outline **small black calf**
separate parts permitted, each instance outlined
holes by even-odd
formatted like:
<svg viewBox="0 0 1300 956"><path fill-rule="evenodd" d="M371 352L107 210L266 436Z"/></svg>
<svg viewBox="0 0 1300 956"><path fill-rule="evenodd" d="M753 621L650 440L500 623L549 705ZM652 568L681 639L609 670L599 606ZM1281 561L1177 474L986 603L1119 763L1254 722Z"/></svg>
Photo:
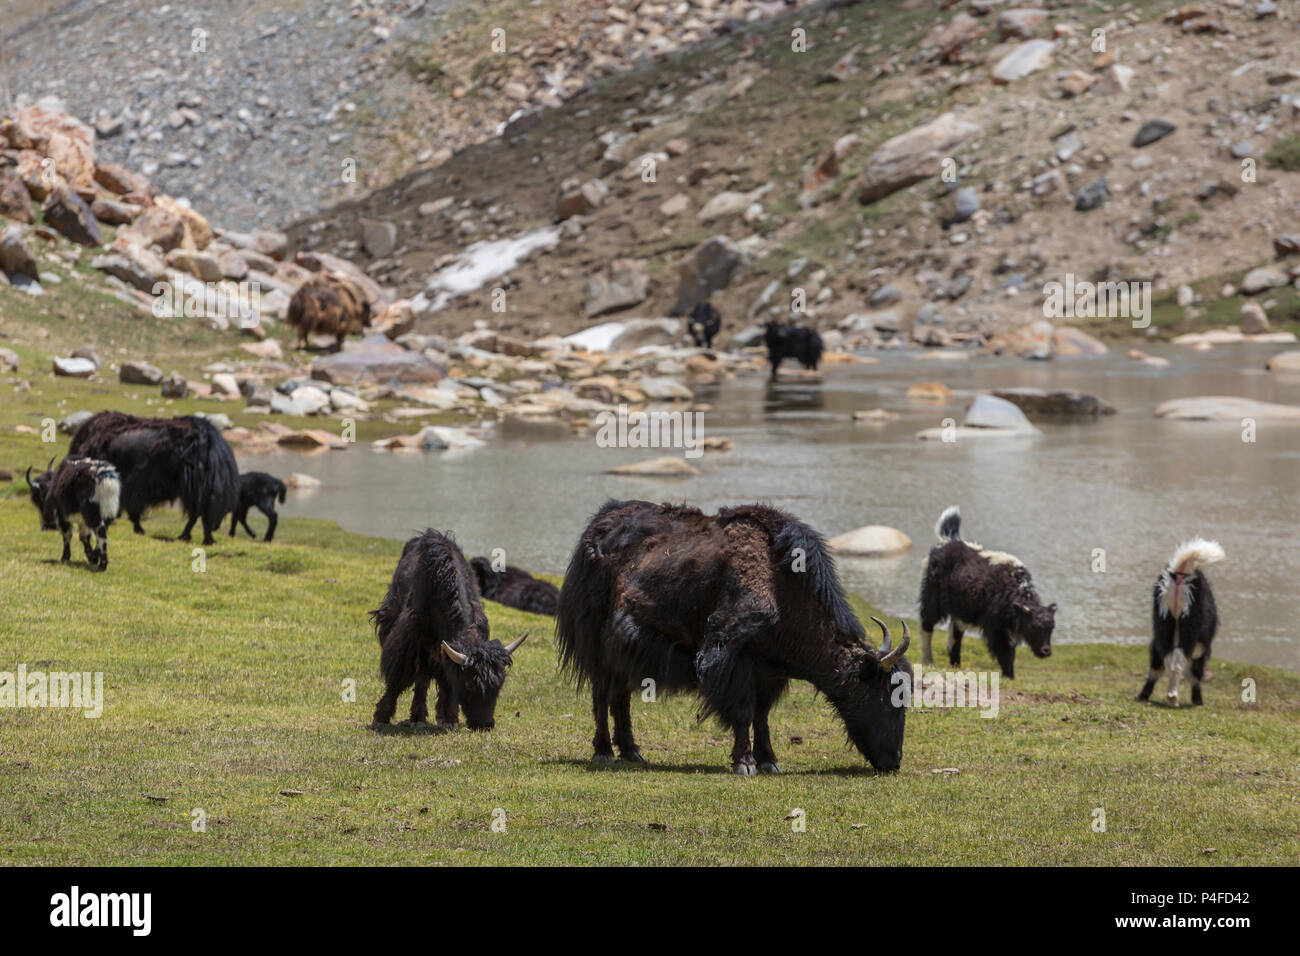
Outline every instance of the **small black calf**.
<svg viewBox="0 0 1300 956"><path fill-rule="evenodd" d="M979 628L1006 678L1014 678L1015 646L1023 639L1038 658L1050 657L1056 604L1041 605L1028 571L1014 555L982 548L959 538L961 516L956 506L944 510L935 529L940 544L931 549L924 573L920 598L920 615L923 665L933 665L931 646L932 630L946 618L950 619L948 649L950 665L960 666L963 629Z"/></svg>
<svg viewBox="0 0 1300 956"><path fill-rule="evenodd" d="M54 471L48 466L45 472L33 478L29 467L27 473L31 501L41 514L41 530L59 530L63 537L62 562L70 562L71 520L75 515L79 525L79 535L88 564L102 571L107 569L107 527L119 516L121 488L119 476L113 465L103 461L77 456L67 456ZM95 546L91 544L92 533L96 540Z"/></svg>
<svg viewBox="0 0 1300 956"><path fill-rule="evenodd" d="M794 358L806 369L817 370L823 351L823 341L816 331L805 327L781 324L775 321L771 321L766 324L765 341L771 366L771 377L775 380L779 365L786 358Z"/></svg>
<svg viewBox="0 0 1300 956"><path fill-rule="evenodd" d="M721 328L721 314L710 302L704 301L695 305L686 324L695 345L701 348L712 348L712 340Z"/></svg>
<svg viewBox="0 0 1300 956"><path fill-rule="evenodd" d="M286 486L284 482L267 473L259 472L250 472L239 475L239 500L232 516L230 536L235 536L237 528L241 524L250 537L256 538L256 534L247 523L248 510L255 507L270 519L264 540L270 542L273 538L278 519L275 504L276 500L283 504L286 499Z"/></svg>
<svg viewBox="0 0 1300 956"><path fill-rule="evenodd" d="M1144 685L1138 696L1138 701L1148 701L1163 670L1169 668L1169 687L1166 699L1170 706L1178 707L1180 680L1189 660L1192 683L1192 704L1202 705L1201 684L1218 624L1217 609L1211 586L1199 566L1220 562L1224 557L1224 551L1218 543L1198 538L1180 545L1157 580L1153 593L1153 637L1149 646L1150 668Z"/></svg>
<svg viewBox="0 0 1300 956"><path fill-rule="evenodd" d="M481 597L504 605L531 613L554 616L558 605L559 589L549 582L538 579L522 569L508 565L500 572L496 571L487 557L475 557L470 563L477 577Z"/></svg>

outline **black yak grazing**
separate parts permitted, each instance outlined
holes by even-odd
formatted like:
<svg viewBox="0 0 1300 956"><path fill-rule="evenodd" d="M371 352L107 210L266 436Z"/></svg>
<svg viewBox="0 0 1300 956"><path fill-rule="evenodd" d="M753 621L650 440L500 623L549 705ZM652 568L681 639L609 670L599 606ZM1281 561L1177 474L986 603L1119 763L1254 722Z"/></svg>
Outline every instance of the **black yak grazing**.
<svg viewBox="0 0 1300 956"><path fill-rule="evenodd" d="M219 430L203 417L143 418L109 410L93 415L74 432L69 453L112 462L122 478L122 510L130 517L135 533L144 534L140 519L148 507L179 499L188 519L179 539L188 541L195 522L202 520L204 545L214 544L213 533L238 503L238 470L233 453Z"/></svg>
<svg viewBox="0 0 1300 956"><path fill-rule="evenodd" d="M1180 679L1190 660L1193 706L1202 704L1202 682L1218 623L1217 609L1210 583L1199 567L1216 563L1224 559L1224 549L1216 542L1198 538L1178 546L1157 580L1153 592L1153 637L1149 647L1150 666L1146 681L1137 698L1141 701L1148 701L1162 670L1169 669L1168 704L1178 707Z"/></svg>
<svg viewBox="0 0 1300 956"><path fill-rule="evenodd" d="M250 537L256 538L256 534L247 523L247 516L250 509L256 507L270 520L264 539L268 542L272 541L278 520L275 504L276 500L283 504L286 499L286 486L284 482L264 472L249 472L240 474L238 503L233 513L230 529L230 537L235 536L237 528L241 523Z"/></svg>
<svg viewBox="0 0 1300 956"><path fill-rule="evenodd" d="M687 327L695 346L702 348L712 348L712 340L721 329L721 316L717 308L707 301L701 301L694 306L687 321Z"/></svg>
<svg viewBox="0 0 1300 956"><path fill-rule="evenodd" d="M523 643L527 633L507 646L489 638L489 627L472 571L454 540L431 529L406 543L382 605L370 614L381 644L381 669L387 688L375 707L372 729L380 730L391 722L398 696L414 684L410 721L415 728L425 724L427 716L427 692L430 681L437 682L436 718L438 726L447 729L457 726L459 710L464 710L469 729L491 729L494 725L495 706L515 650Z"/></svg>
<svg viewBox="0 0 1300 956"><path fill-rule="evenodd" d="M108 562L107 541L107 527L118 517L121 487L117 470L109 462L69 455L52 471L48 465L44 473L33 478L29 467L26 474L31 501L41 515L41 530L59 530L63 538L62 562L70 562L71 520L75 516L79 525L79 536L88 564L101 571L106 570ZM96 541L92 547L92 533Z"/></svg>
<svg viewBox="0 0 1300 956"><path fill-rule="evenodd" d="M946 618L950 620L948 648L950 665L959 666L961 662L961 644L965 629L979 628L1006 678L1014 678L1015 646L1023 639L1038 658L1050 657L1056 604L1041 605L1028 571L1014 555L986 549L959 539L961 514L954 505L943 512L935 528L940 544L932 548L925 567L920 598L920 618L923 666L933 664L931 648L932 630Z"/></svg>
<svg viewBox="0 0 1300 956"><path fill-rule="evenodd" d="M821 536L789 514L762 505L747 505L707 515L694 508L637 501L610 501L592 518L576 545L560 595L557 634L562 666L581 683L591 683L595 723L594 760L612 762L616 745L623 760L644 763L631 729L630 696L653 683L656 694L692 688L703 697L702 714L713 714L734 731L733 771L745 775L780 772L770 738L768 713L793 679L810 681L828 698L845 723L850 740L876 769L889 772L901 766L906 699L894 693L894 686L911 680L906 631L898 647L873 650L844 596L829 551ZM608 724L610 711L615 722L612 743Z"/></svg>
<svg viewBox="0 0 1300 956"><path fill-rule="evenodd" d="M765 327L765 341L771 367L771 377L775 380L780 363L786 358L795 358L804 368L815 371L818 367L823 353L823 343L819 334L814 330L805 327L783 324L770 320Z"/></svg>
<svg viewBox="0 0 1300 956"><path fill-rule="evenodd" d="M551 583L536 578L522 569L508 565L500 572L495 571L490 560L485 557L475 557L470 563L476 575L480 593L483 598L526 612L554 616L558 603L559 589Z"/></svg>

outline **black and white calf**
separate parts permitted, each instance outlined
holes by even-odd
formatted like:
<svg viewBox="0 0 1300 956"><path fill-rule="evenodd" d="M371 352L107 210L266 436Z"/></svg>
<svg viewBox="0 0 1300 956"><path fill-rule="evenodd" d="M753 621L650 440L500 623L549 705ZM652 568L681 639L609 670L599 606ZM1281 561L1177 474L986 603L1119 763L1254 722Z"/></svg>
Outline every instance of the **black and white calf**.
<svg viewBox="0 0 1300 956"><path fill-rule="evenodd" d="M247 519L249 510L254 507L261 511L270 521L264 538L269 543L273 538L278 520L275 504L276 500L283 504L286 499L286 486L284 482L267 473L259 472L250 472L239 475L239 499L232 516L230 536L235 536L237 528L241 524L250 537L256 538L256 534L248 524Z"/></svg>
<svg viewBox="0 0 1300 956"><path fill-rule="evenodd" d="M1014 678L1015 647L1023 640L1038 658L1048 658L1057 604L1041 605L1029 572L1017 557L960 540L961 514L954 505L943 512L935 528L939 543L929 553L923 579L920 600L922 665L933 665L931 646L933 629L945 619L950 619L948 649L950 665L961 665L961 644L966 628L980 630L1006 678Z"/></svg>
<svg viewBox="0 0 1300 956"><path fill-rule="evenodd" d="M27 473L31 501L41 514L41 530L59 530L64 538L61 561L69 563L71 556L72 517L76 518L79 525L79 535L88 563L102 572L108 567L107 528L119 515L121 488L119 476L114 466L105 461L77 456L68 456L52 471L48 465L45 472L33 478L29 467ZM92 536L96 539L92 548Z"/></svg>
<svg viewBox="0 0 1300 956"><path fill-rule="evenodd" d="M1218 623L1216 603L1210 585L1200 567L1224 560L1224 550L1218 543L1197 538L1178 546L1158 579L1153 590L1153 637L1149 646L1150 666L1146 681L1137 699L1147 702L1164 668L1169 670L1167 701L1171 706L1178 706L1180 681L1190 659L1193 705L1202 704L1202 681Z"/></svg>

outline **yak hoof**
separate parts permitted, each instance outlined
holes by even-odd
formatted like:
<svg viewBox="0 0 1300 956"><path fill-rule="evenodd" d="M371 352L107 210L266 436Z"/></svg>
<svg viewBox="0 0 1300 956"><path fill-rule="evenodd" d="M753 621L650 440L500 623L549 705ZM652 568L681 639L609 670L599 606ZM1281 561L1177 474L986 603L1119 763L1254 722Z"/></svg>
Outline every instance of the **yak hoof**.
<svg viewBox="0 0 1300 956"><path fill-rule="evenodd" d="M645 766L647 762L639 750L624 751L620 753L621 760L630 763L641 766Z"/></svg>
<svg viewBox="0 0 1300 956"><path fill-rule="evenodd" d="M1173 708L1177 708L1179 705L1179 696L1176 694L1168 694L1166 699L1167 701L1167 705Z"/></svg>
<svg viewBox="0 0 1300 956"><path fill-rule="evenodd" d="M453 731L457 729L459 725L458 722L452 721L447 721L439 720L436 724L437 729L443 731Z"/></svg>
<svg viewBox="0 0 1300 956"><path fill-rule="evenodd" d="M371 730L382 732L389 728L389 722L374 719L370 725Z"/></svg>
<svg viewBox="0 0 1300 956"><path fill-rule="evenodd" d="M754 759L751 754L746 756L737 761L733 765L733 772L738 775L753 776L757 775L757 768Z"/></svg>
<svg viewBox="0 0 1300 956"><path fill-rule="evenodd" d="M594 753L592 759L593 763L600 766L607 766L612 765L615 761L615 756L611 753Z"/></svg>
<svg viewBox="0 0 1300 956"><path fill-rule="evenodd" d="M774 760L770 762L765 762L758 765L758 769L759 773L768 774L781 774L782 772L779 766Z"/></svg>

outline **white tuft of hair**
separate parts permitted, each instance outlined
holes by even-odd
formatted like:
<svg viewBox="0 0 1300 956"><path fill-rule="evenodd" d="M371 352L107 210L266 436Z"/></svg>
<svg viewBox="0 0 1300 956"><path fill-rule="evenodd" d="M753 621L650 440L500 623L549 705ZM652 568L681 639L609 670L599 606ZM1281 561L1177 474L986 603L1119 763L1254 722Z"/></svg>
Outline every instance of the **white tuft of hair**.
<svg viewBox="0 0 1300 956"><path fill-rule="evenodd" d="M941 541L947 541L957 537L960 527L961 514L958 506L954 505L945 509L941 514L935 526L935 535ZM946 531L944 525L948 525Z"/></svg>
<svg viewBox="0 0 1300 956"><path fill-rule="evenodd" d="M93 499L99 508L103 520L114 520L119 517L120 509L120 482L116 475L100 479L95 488Z"/></svg>
<svg viewBox="0 0 1300 956"><path fill-rule="evenodd" d="M1225 559L1224 548L1216 541L1209 541L1199 537L1179 544L1171 556L1167 565L1170 572L1192 574L1200 567L1217 563Z"/></svg>

